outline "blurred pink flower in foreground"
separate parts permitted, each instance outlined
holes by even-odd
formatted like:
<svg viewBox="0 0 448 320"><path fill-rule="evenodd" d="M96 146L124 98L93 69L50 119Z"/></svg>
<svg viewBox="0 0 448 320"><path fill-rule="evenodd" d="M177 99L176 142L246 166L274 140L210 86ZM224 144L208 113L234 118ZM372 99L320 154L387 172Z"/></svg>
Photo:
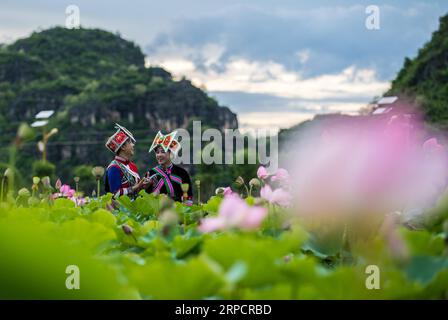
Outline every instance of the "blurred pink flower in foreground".
<svg viewBox="0 0 448 320"><path fill-rule="evenodd" d="M226 187L225 189L224 187L223 195L226 196L233 194L233 192L231 188L230 187Z"/></svg>
<svg viewBox="0 0 448 320"><path fill-rule="evenodd" d="M420 138L426 135L422 122L408 114L395 114L391 116L373 116L355 117L341 116L320 122L298 138L294 147L295 153L290 159L290 172L294 177L292 193L297 211L302 214L325 214L338 213L345 214L369 212L385 213L419 208L421 212L434 205L447 185L448 167L446 148L440 145L435 137L425 141Z"/></svg>
<svg viewBox="0 0 448 320"><path fill-rule="evenodd" d="M278 168L274 176L271 177L271 181L274 182L278 182L286 184L290 183L289 182L290 176L287 170L282 168Z"/></svg>
<svg viewBox="0 0 448 320"><path fill-rule="evenodd" d="M267 201L272 204L276 204L283 207L287 207L290 205L291 199L291 195L286 191L280 188L276 189L273 191L269 185L265 185L260 191L260 196Z"/></svg>
<svg viewBox="0 0 448 320"><path fill-rule="evenodd" d="M268 179L269 175L265 167L261 166L260 166L257 171L257 177L262 180Z"/></svg>
<svg viewBox="0 0 448 320"><path fill-rule="evenodd" d="M250 206L242 199L235 194L226 196L221 203L219 213L217 217L211 217L201 220L201 224L198 228L201 232L206 233L218 230L226 230L234 228L239 228L245 230L250 230L259 228L263 220L266 216L268 212L267 208L256 206Z"/></svg>
<svg viewBox="0 0 448 320"><path fill-rule="evenodd" d="M431 138L427 140L426 140L423 145L423 150L426 152L431 153L435 153L440 152L444 150L443 146L439 144L436 138Z"/></svg>

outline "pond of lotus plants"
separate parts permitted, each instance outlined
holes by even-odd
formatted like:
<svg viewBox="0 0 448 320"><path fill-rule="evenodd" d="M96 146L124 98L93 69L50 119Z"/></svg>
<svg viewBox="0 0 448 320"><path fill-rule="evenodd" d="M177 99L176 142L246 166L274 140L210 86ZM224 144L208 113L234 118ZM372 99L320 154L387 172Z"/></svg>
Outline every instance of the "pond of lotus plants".
<svg viewBox="0 0 448 320"><path fill-rule="evenodd" d="M243 192L229 188L218 188L215 195L206 202L189 206L171 200L163 195L155 196L142 191L134 201L125 196L113 200L111 194L91 198L82 198L69 186L58 182L52 187L48 178L34 178L31 190L22 189L14 197L11 193L0 204L0 298L75 299L417 299L448 299L447 217L448 209L448 197L442 197L438 204L416 224L404 224L399 213L392 213L379 217L366 214L360 219L352 219L300 215L295 212L291 193L287 186L291 177L284 168L270 175L261 167L247 186L239 179ZM77 272L77 280L72 277L73 267Z"/></svg>

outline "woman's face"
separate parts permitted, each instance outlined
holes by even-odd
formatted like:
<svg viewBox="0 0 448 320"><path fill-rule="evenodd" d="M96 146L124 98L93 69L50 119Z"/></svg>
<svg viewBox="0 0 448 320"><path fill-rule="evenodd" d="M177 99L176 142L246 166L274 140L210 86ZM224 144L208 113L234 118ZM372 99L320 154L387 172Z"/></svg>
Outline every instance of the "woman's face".
<svg viewBox="0 0 448 320"><path fill-rule="evenodd" d="M122 153L129 158L131 158L134 154L134 146L135 146L133 142L129 139L125 143L121 148L120 152Z"/></svg>
<svg viewBox="0 0 448 320"><path fill-rule="evenodd" d="M171 161L169 152L165 152L163 148L159 146L160 147L157 147L155 151L156 157L156 159L159 165L166 165L170 163Z"/></svg>

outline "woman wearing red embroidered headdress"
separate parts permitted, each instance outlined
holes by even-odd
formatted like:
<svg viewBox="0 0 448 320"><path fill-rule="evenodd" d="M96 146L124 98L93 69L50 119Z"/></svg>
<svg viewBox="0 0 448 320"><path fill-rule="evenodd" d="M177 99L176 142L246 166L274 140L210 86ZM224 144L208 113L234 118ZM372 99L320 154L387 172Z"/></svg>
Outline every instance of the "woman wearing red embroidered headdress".
<svg viewBox="0 0 448 320"><path fill-rule="evenodd" d="M116 125L117 132L109 138L105 146L116 155L107 168L105 178L105 191L113 194L115 198L126 194L132 198L145 186L146 180L140 178L136 165L130 161L134 154L134 146L136 141L130 132L125 128L117 124Z"/></svg>

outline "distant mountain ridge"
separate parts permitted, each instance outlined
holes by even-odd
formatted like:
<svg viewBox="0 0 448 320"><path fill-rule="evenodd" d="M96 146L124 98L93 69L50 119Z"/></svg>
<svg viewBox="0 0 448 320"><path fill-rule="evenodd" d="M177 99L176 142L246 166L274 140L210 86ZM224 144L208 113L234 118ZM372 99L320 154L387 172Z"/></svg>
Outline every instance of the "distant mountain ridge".
<svg viewBox="0 0 448 320"><path fill-rule="evenodd" d="M57 27L34 33L28 37L0 47L0 126L1 140L4 145L10 142L19 123L23 121L31 123L38 111L51 109L57 111L51 119L50 127L58 127L60 131L49 143L49 160L58 165L58 170L68 178L72 167L82 164L102 165L109 161L110 155L104 147L104 140L114 131L113 126L116 121L134 131L138 140L145 140L138 147L141 152L149 147L147 142L157 130L170 131L176 128L190 128L193 120L201 120L203 125L219 129L238 128L237 116L229 108L220 106L215 100L185 79L176 82L168 71L155 67L146 68L144 64L145 56L137 45L120 37L120 35L97 29L70 29ZM38 158L37 150L34 146L22 152L30 157L22 157L19 161L23 167L30 167L29 160Z"/></svg>

